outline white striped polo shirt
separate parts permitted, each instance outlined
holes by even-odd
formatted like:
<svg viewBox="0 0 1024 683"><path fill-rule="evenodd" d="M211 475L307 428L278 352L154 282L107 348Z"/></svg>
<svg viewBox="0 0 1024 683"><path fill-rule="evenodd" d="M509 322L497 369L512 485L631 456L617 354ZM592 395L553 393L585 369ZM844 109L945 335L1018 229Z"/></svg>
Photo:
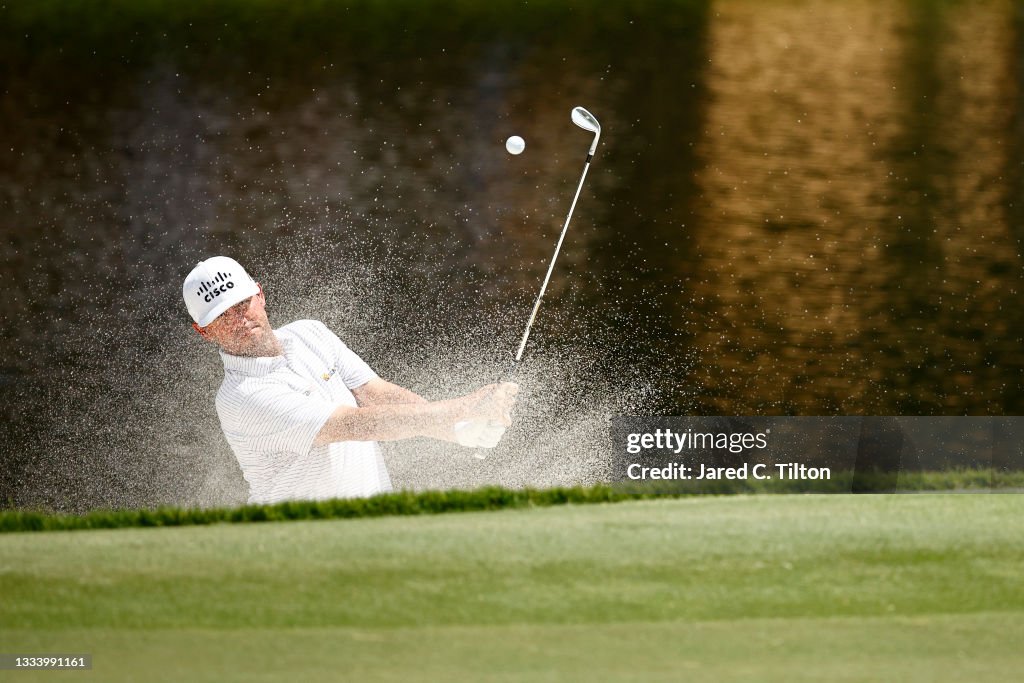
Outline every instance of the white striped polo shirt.
<svg viewBox="0 0 1024 683"><path fill-rule="evenodd" d="M250 503L270 503L288 500L317 500L342 497L364 497L391 490L390 478L376 441L348 441L313 447L313 440L338 405L358 406L351 391L378 376L373 370L320 321L299 320L274 331L284 348L284 356L250 358L221 353L226 375L215 400L223 432L234 452L250 489Z"/></svg>

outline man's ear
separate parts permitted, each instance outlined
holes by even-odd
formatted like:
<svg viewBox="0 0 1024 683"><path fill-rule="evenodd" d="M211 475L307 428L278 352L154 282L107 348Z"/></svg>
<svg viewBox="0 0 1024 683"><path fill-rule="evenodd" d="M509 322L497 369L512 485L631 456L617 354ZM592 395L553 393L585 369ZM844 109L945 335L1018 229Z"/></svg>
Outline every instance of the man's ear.
<svg viewBox="0 0 1024 683"><path fill-rule="evenodd" d="M265 304L266 299L265 294L260 283L256 282L258 283L256 283L259 289L259 295Z"/></svg>

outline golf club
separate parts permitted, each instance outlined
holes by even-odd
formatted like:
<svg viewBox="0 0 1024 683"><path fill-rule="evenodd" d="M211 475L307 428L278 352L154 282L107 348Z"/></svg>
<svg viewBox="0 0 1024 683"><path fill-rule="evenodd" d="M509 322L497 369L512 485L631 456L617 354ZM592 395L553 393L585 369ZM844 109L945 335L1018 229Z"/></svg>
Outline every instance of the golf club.
<svg viewBox="0 0 1024 683"><path fill-rule="evenodd" d="M556 245L555 250L526 326L520 344L507 374L510 379L516 366L521 359L525 350L531 330L542 302L556 262L582 189L586 176L600 137L601 129L599 122L589 111L582 107L576 106L571 113L571 119L574 124L594 135L593 140L588 152L582 174L562 230Z"/></svg>
<svg viewBox="0 0 1024 683"><path fill-rule="evenodd" d="M582 174L545 277L529 318L517 351L505 376L505 381L511 380L516 368L524 353L532 327L535 321L553 271L558 256L569 226L574 210L579 198L586 176L600 137L601 127L596 118L584 108L577 106L571 111L571 119L574 124L587 131L593 133L594 137L587 154ZM457 432L473 425L467 421L454 426ZM481 460L486 458L486 454L478 450L473 453L474 457Z"/></svg>

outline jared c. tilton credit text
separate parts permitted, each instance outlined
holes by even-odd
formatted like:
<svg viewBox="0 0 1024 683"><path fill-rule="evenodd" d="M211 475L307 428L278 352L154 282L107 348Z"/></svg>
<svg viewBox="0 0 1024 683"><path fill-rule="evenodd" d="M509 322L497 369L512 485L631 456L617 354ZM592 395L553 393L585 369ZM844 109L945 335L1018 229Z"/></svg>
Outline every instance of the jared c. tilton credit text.
<svg viewBox="0 0 1024 683"><path fill-rule="evenodd" d="M701 463L693 466L676 462L672 462L659 467L652 467L634 463L627 465L626 476L633 480L719 480L724 479L743 480L751 478L760 480L777 478L782 479L831 479L831 470L827 467L810 467L800 463L747 463L734 467L713 467ZM685 431L681 432L660 428L650 433L629 433L626 440L626 452L634 455L646 450L669 451L677 455L684 450L707 449L727 450L734 454L755 449L762 450L767 448L769 431L757 433L722 433Z"/></svg>

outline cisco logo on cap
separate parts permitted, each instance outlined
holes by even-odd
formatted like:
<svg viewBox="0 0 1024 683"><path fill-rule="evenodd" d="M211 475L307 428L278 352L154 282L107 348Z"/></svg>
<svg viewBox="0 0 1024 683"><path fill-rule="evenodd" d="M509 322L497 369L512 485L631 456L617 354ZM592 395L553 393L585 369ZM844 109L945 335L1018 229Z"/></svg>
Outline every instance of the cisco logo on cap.
<svg viewBox="0 0 1024 683"><path fill-rule="evenodd" d="M234 288L234 282L231 280L232 274L218 271L213 279L209 281L203 282L196 295L202 297L204 302L209 303L226 291Z"/></svg>

